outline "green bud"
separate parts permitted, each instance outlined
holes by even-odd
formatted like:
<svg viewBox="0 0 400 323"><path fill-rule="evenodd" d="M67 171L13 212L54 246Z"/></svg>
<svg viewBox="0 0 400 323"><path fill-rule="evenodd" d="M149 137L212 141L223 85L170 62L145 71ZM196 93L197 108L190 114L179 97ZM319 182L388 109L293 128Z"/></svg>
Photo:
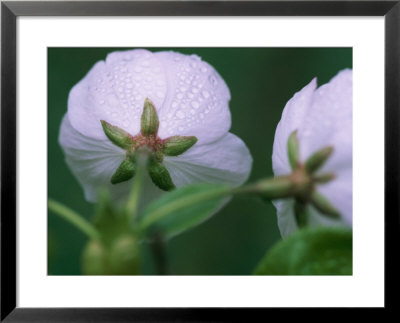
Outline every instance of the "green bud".
<svg viewBox="0 0 400 323"><path fill-rule="evenodd" d="M168 156L177 156L183 153L193 146L197 141L197 138L194 136L173 136L168 138L163 142L164 146L162 150L163 153Z"/></svg>
<svg viewBox="0 0 400 323"><path fill-rule="evenodd" d="M159 126L159 121L158 117L157 112L152 102L147 98L146 98L141 118L141 132L143 136L157 135L158 130Z"/></svg>
<svg viewBox="0 0 400 323"><path fill-rule="evenodd" d="M113 275L138 275L140 271L140 252L138 244L136 239L131 235L123 235L115 240L110 249L109 258L109 262L110 270Z"/></svg>
<svg viewBox="0 0 400 323"><path fill-rule="evenodd" d="M306 171L310 174L312 174L325 164L328 159L331 155L333 151L333 147L326 147L316 152L309 157L305 163L305 167Z"/></svg>
<svg viewBox="0 0 400 323"><path fill-rule="evenodd" d="M114 173L111 178L111 183L113 184L117 184L128 180L134 177L136 169L136 167L135 163L132 159L128 157L122 162Z"/></svg>
<svg viewBox="0 0 400 323"><path fill-rule="evenodd" d="M155 161L154 161L149 164L148 168L149 174L154 184L164 191L169 191L175 188L175 186L168 171L164 165L159 162Z"/></svg>
<svg viewBox="0 0 400 323"><path fill-rule="evenodd" d="M287 144L289 162L292 170L296 169L298 165L300 159L299 154L299 142L297 136L297 129L290 134Z"/></svg>
<svg viewBox="0 0 400 323"><path fill-rule="evenodd" d="M293 194L294 187L293 183L291 179L287 177L275 177L275 178L263 180L257 183L254 188L254 191L264 197L270 199L275 199L291 197Z"/></svg>
<svg viewBox="0 0 400 323"><path fill-rule="evenodd" d="M102 127L104 132L110 141L117 146L126 150L127 150L131 149L134 145L135 143L131 135L127 132L120 128L116 126L114 126L107 122L103 120L101 120Z"/></svg>
<svg viewBox="0 0 400 323"><path fill-rule="evenodd" d="M329 217L336 219L340 218L340 214L338 210L336 210L330 202L322 195L316 191L314 191L311 196L310 199L310 203L319 211L323 214Z"/></svg>
<svg viewBox="0 0 400 323"><path fill-rule="evenodd" d="M107 273L106 265L107 259L107 253L104 247L99 240L92 240L87 243L84 249L82 255L82 260L81 264L82 268L83 275L106 275Z"/></svg>

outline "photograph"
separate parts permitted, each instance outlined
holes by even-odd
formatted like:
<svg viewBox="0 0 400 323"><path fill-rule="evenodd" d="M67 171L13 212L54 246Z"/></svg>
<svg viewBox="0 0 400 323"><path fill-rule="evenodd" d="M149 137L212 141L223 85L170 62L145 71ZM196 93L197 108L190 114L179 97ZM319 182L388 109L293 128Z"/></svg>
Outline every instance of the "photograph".
<svg viewBox="0 0 400 323"><path fill-rule="evenodd" d="M51 276L102 275L349 275L353 275L353 49L349 47L120 47L47 47L47 191L48 197L47 234L47 274Z"/></svg>

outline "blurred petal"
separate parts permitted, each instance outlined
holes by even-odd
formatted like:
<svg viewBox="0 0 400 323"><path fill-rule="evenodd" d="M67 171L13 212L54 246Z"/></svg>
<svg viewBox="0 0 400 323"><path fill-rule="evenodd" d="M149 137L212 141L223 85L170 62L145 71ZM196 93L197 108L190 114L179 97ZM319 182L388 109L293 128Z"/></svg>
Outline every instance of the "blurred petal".
<svg viewBox="0 0 400 323"><path fill-rule="evenodd" d="M287 141L292 132L299 129L301 127L308 115L308 111L313 99L314 91L316 87L316 79L314 78L310 83L297 93L288 101L283 111L281 119L277 127L273 147L273 156L272 154L273 169L276 176L290 173L291 171L287 153ZM300 159L304 159L304 157L301 150L300 151ZM302 144L300 140L300 149L301 149Z"/></svg>
<svg viewBox="0 0 400 323"><path fill-rule="evenodd" d="M86 199L91 202L96 202L99 190L105 186L109 191L113 199L117 201L127 197L133 182L129 181L115 185L111 184L110 179L120 164L125 158L125 151L114 145L108 140L99 140L84 136L73 128L69 120L68 115L65 115L62 122L59 139L60 144L64 150L67 164L78 181L83 187ZM143 204L162 193L151 181L148 175L144 184L143 195L141 202Z"/></svg>
<svg viewBox="0 0 400 323"><path fill-rule="evenodd" d="M71 124L75 129L84 135L96 139L106 139L99 120L104 120L123 129L133 135L137 134L140 129L140 117L142 113L145 97L150 98L157 108L162 106L167 93L167 80L162 66L158 59L150 52L145 50L131 50L133 51L116 52L109 54L105 61L98 62L89 72L70 92L68 103L68 113Z"/></svg>
<svg viewBox="0 0 400 323"><path fill-rule="evenodd" d="M337 167L340 168L352 166L352 70L343 70L328 83L323 85L316 90L313 96L312 103L309 109L308 117L304 119L298 133L302 156L306 157L310 156L313 152L330 145L334 147L334 151L332 155L321 171L328 170L333 170Z"/></svg>
<svg viewBox="0 0 400 323"><path fill-rule="evenodd" d="M225 183L234 186L238 186L242 184L247 180L250 173L252 163L252 159L248 149L241 139L229 132L222 138L212 143L204 145L196 145L183 154L177 157L164 157L164 163L171 175L174 182L177 187L192 183L199 183L203 182L210 183Z"/></svg>
<svg viewBox="0 0 400 323"><path fill-rule="evenodd" d="M216 140L224 135L229 131L231 124L231 118L228 104L230 99L230 93L228 88L224 81L214 68L195 55L188 56L173 52L159 52L154 54L164 66L168 80L168 95L163 105L159 110L160 125L159 134L162 139L173 135L192 136L197 136L199 144L209 143Z"/></svg>

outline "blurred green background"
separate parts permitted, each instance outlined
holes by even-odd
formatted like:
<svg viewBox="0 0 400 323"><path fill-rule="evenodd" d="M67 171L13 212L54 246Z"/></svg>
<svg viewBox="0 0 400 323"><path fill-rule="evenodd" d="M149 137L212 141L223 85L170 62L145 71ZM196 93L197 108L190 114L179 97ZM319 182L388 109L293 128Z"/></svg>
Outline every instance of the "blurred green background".
<svg viewBox="0 0 400 323"><path fill-rule="evenodd" d="M187 54L196 54L213 66L225 80L231 92L232 133L236 134L247 144L253 157L253 167L249 181L272 175L271 155L275 129L287 101L313 78L317 76L319 85L328 82L339 70L352 67L352 48L145 48L152 51L172 50ZM256 199L242 197L234 199L217 214L207 221L193 229L175 237L168 242L167 251L171 273L175 275L249 275L267 250L280 239L275 210L272 204ZM62 118L67 110L67 100L70 89L81 80L96 62L104 59L108 53L118 50L126 50L132 48L48 48L48 196L70 207L90 220L95 207L84 199L83 191L64 161L63 153L58 143L58 136ZM80 253L87 240L86 236L69 224L50 213L48 219L48 275L80 275ZM143 274L155 274L151 254L144 248Z"/></svg>

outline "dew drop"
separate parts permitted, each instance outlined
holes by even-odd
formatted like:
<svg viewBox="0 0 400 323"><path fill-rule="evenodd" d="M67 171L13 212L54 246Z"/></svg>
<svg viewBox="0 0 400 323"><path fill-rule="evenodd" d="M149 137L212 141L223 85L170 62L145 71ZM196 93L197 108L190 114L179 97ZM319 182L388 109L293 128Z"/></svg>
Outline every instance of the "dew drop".
<svg viewBox="0 0 400 323"><path fill-rule="evenodd" d="M164 92L158 91L156 94L158 98L163 98L164 94L162 93Z"/></svg>
<svg viewBox="0 0 400 323"><path fill-rule="evenodd" d="M149 61L145 60L147 61L143 61L141 65L144 67L146 67L150 66L150 65Z"/></svg>
<svg viewBox="0 0 400 323"><path fill-rule="evenodd" d="M142 72L142 68L138 66L137 65L134 69L135 72L138 73Z"/></svg>
<svg viewBox="0 0 400 323"><path fill-rule="evenodd" d="M179 93L178 95L177 93L177 98L180 99L182 99L183 98L183 94Z"/></svg>
<svg viewBox="0 0 400 323"><path fill-rule="evenodd" d="M191 106L195 109L197 109L199 107L199 103L195 101L194 100L191 104Z"/></svg>
<svg viewBox="0 0 400 323"><path fill-rule="evenodd" d="M214 75L210 75L209 78L210 83L214 86L215 86L219 83L218 82L215 76Z"/></svg>
<svg viewBox="0 0 400 323"><path fill-rule="evenodd" d="M197 93L200 91L196 88L192 88L192 93Z"/></svg>
<svg viewBox="0 0 400 323"><path fill-rule="evenodd" d="M175 100L174 103L173 101L171 106L174 108L175 108L179 105L178 104Z"/></svg>
<svg viewBox="0 0 400 323"><path fill-rule="evenodd" d="M204 90L202 93L202 94L205 99L209 98L210 95L208 91Z"/></svg>
<svg viewBox="0 0 400 323"><path fill-rule="evenodd" d="M195 115L193 114L195 114L195 110L192 109L190 110L191 114Z"/></svg>
<svg viewBox="0 0 400 323"><path fill-rule="evenodd" d="M179 131L183 131L184 129L184 127L179 127L178 129Z"/></svg>
<svg viewBox="0 0 400 323"><path fill-rule="evenodd" d="M180 119L183 119L185 116L184 112L183 112L180 110L179 109L176 113L176 117Z"/></svg>

